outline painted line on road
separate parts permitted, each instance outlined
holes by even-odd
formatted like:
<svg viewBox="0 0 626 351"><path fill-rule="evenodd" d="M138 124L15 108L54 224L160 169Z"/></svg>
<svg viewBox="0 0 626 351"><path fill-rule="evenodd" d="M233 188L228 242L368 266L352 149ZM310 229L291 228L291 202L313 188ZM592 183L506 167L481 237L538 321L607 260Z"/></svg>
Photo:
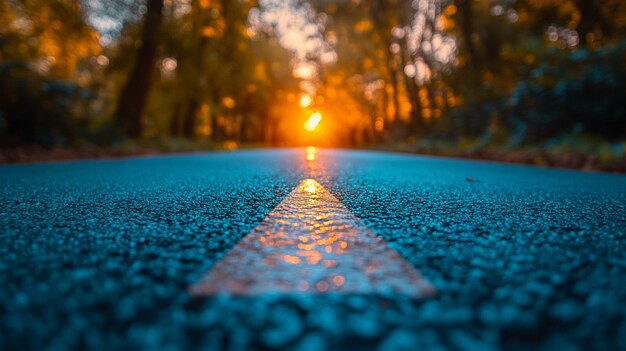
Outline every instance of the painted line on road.
<svg viewBox="0 0 626 351"><path fill-rule="evenodd" d="M240 240L230 252L225 256L198 282L189 288L191 296L205 296L223 293L237 295L255 295L267 293L315 293L336 292L360 294L381 294L396 293L413 297L422 297L436 294L435 288L407 261L385 243L382 237L375 235L364 224L324 187L313 179L305 179L257 226Z"/></svg>

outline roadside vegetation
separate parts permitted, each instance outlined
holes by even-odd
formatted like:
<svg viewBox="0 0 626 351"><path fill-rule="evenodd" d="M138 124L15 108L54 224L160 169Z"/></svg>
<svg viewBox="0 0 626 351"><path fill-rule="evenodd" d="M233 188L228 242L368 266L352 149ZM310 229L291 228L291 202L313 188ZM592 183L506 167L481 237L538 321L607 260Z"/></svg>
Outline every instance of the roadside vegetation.
<svg viewBox="0 0 626 351"><path fill-rule="evenodd" d="M244 0L0 0L0 161L6 162L264 146L310 145L367 148L478 158L575 168L626 171L626 3L620 0L595 1L591 0L413 0L310 1ZM302 128L315 113L318 118L312 128Z"/></svg>

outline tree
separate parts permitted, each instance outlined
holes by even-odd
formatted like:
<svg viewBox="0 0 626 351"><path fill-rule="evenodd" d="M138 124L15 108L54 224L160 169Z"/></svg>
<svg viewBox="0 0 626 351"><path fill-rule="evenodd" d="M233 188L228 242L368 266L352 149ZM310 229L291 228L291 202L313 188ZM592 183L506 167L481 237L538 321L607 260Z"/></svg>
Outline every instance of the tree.
<svg viewBox="0 0 626 351"><path fill-rule="evenodd" d="M159 40L159 31L163 15L162 13L164 4L164 0L147 0L146 13L144 17L141 39L141 43L137 52L134 64L128 79L119 96L115 117L126 135L133 138L140 138L142 131L142 116L148 96L157 55L157 51Z"/></svg>
<svg viewBox="0 0 626 351"><path fill-rule="evenodd" d="M89 79L78 79L91 68L90 58L100 53L99 38L98 33L87 25L84 10L79 2L68 0L34 0L30 1L0 1L0 8L0 107L0 138L3 144L35 143L48 146L74 142L78 135L85 132L83 124L83 112L91 95L88 89Z"/></svg>

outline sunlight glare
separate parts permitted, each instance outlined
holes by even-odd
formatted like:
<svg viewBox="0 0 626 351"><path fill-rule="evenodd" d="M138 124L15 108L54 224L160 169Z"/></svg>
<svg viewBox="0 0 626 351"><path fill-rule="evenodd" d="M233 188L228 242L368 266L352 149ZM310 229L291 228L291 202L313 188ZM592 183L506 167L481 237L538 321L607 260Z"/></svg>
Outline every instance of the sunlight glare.
<svg viewBox="0 0 626 351"><path fill-rule="evenodd" d="M317 112L315 112L310 116L304 124L304 127L306 131L311 132L315 131L319 124L322 118L322 117L321 113Z"/></svg>
<svg viewBox="0 0 626 351"><path fill-rule="evenodd" d="M308 146L306 150L306 157L307 161L314 161L316 158L316 148L313 146Z"/></svg>
<svg viewBox="0 0 626 351"><path fill-rule="evenodd" d="M305 181L304 179L302 186L302 190L303 190L308 193L315 193L317 189L316 182L315 180L311 179L306 179Z"/></svg>

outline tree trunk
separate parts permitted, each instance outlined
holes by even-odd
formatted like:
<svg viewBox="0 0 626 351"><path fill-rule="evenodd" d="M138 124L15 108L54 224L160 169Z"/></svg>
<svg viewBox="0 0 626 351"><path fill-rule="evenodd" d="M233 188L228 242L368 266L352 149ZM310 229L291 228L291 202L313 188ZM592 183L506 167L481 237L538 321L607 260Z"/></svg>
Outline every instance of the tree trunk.
<svg viewBox="0 0 626 351"><path fill-rule="evenodd" d="M218 116L222 116L222 122L223 124L223 115L221 111L219 111L215 108L211 108L210 117L211 130L211 134L210 139L214 142L219 142L223 141L223 125L218 122ZM213 97L213 101L220 101L219 98ZM211 94L214 96L219 93L215 92Z"/></svg>
<svg viewBox="0 0 626 351"><path fill-rule="evenodd" d="M384 49L386 63L385 67L389 75L391 85L393 89L391 102L394 108L393 121L393 125L398 125L400 121L399 119L400 113L398 92L399 84L397 76L397 69L394 55L390 50L390 46L393 42L391 34L391 28L387 14L387 9L384 2L384 1L376 0L371 1L370 14L371 18L375 25L375 27L379 29L382 40L386 45Z"/></svg>
<svg viewBox="0 0 626 351"><path fill-rule="evenodd" d="M195 98L189 98L186 109L183 116L183 124L182 129L183 137L189 139L193 139L195 136L196 122L196 118L200 105Z"/></svg>
<svg viewBox="0 0 626 351"><path fill-rule="evenodd" d="M399 84L396 70L390 66L393 64L393 57L388 61L389 65L387 68L391 78L392 92L392 103L394 112L393 117L393 124L396 125L400 122L400 118L399 95L398 93L399 89Z"/></svg>
<svg viewBox="0 0 626 351"><path fill-rule="evenodd" d="M414 77L410 77L403 73L404 82L411 107L410 114L410 134L414 135L424 131L422 129L424 126L422 112L422 105L418 93L418 88ZM402 65L410 64L415 65L408 50L406 35L404 38L399 40L400 41Z"/></svg>
<svg viewBox="0 0 626 351"><path fill-rule="evenodd" d="M184 112L183 103L180 101L176 103L170 122L170 136L175 137L180 137L181 131L181 125L182 113Z"/></svg>
<svg viewBox="0 0 626 351"><path fill-rule="evenodd" d="M141 41L141 45L138 51L133 68L125 85L121 92L118 102L115 117L125 134L130 137L137 138L141 136L142 128L141 118L146 104L151 82L151 80L156 58L158 42L159 28L162 21L162 13L164 0L147 0L147 11L144 20Z"/></svg>
<svg viewBox="0 0 626 351"><path fill-rule="evenodd" d="M198 0L192 0L191 4L193 19L192 25L196 43L193 51L188 54L189 58L181 58L181 64L190 64L191 66L187 68L190 73L186 78L185 87L187 87L186 94L186 108L183 115L182 128L182 133L185 138L190 139L196 138L196 119L198 112L206 94L206 86L205 81L206 77L205 56L205 51L208 43L208 39L202 35L202 29L210 24L209 11L201 7ZM214 127L212 132L216 133Z"/></svg>
<svg viewBox="0 0 626 351"><path fill-rule="evenodd" d="M472 39L473 31L472 8L471 0L460 0L458 5L459 9L460 22L463 41L463 43L467 51L468 63L476 68L478 67L479 61L478 53L475 45Z"/></svg>

